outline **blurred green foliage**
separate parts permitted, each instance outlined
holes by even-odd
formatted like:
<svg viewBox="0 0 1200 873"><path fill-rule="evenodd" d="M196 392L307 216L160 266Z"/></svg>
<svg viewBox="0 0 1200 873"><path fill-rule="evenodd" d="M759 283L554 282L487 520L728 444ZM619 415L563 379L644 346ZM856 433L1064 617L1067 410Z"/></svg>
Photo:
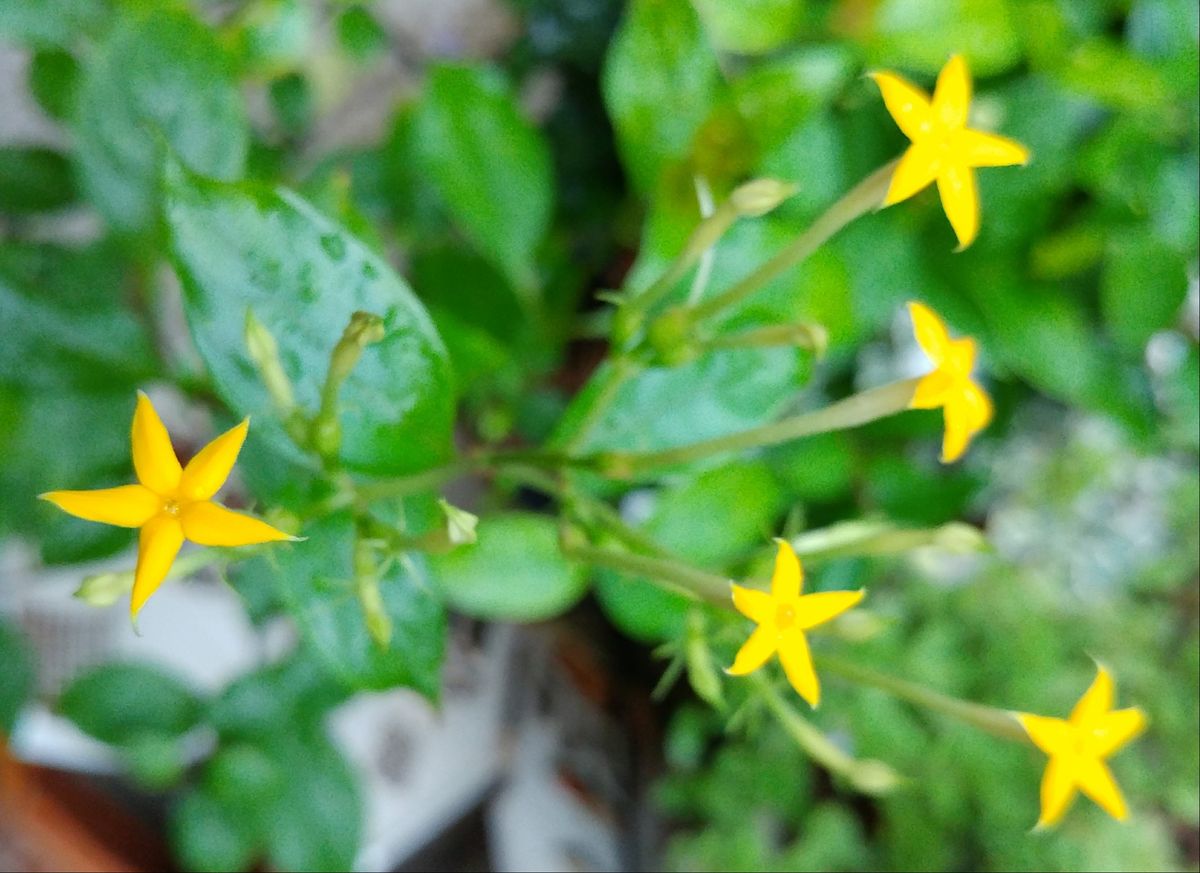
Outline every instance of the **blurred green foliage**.
<svg viewBox="0 0 1200 873"><path fill-rule="evenodd" d="M61 696L60 709L90 734L116 745L135 779L173 795L171 834L182 864L197 869L350 867L362 827L356 783L322 727L327 712L356 691L404 686L437 699L448 608L484 619L534 620L562 613L592 589L607 617L634 641L665 644L713 710L686 703L671 718L659 804L679 823L666 858L677 869L1177 869L1197 866L1197 453L1200 449L1200 364L1196 323L1200 137L1198 11L1191 0L839 0L594 0L511 0L520 34L494 61L424 60L420 88L400 89L381 137L329 137L341 105L367 100L396 40L371 2L337 4L331 44L318 49L318 15L306 0L214 4L151 0L0 0L0 38L31 50L28 89L70 147L5 144L0 154L0 533L35 541L47 563L87 561L127 547L129 532L70 519L31 499L49 487L97 488L129 481L128 424L135 387L160 379L212 413L214 428L251 413L255 421L239 467L251 498L297 516L310 547L288 546L230 567L227 576L256 623L286 614L301 631L297 651L205 700L166 676L115 665L81 677ZM609 318L596 293L649 285L676 255L701 216L698 187L720 200L745 179L767 175L798 184L798 194L765 218L738 223L715 249L706 288L681 283L671 299L727 288L792 239L843 192L906 145L863 72L894 68L926 86L953 52L964 53L977 77L973 124L1020 139L1035 155L1029 167L982 172L982 235L959 255L934 193L861 218L810 259L720 318L717 331L809 320L829 329L826 360L792 348L712 350L680 368L651 367L631 378L577 449L656 449L735 432L913 370L913 346L892 329L904 300L920 297L979 342L999 417L960 466L937 465L938 417L920 412L738 458L697 463L633 490L595 483L595 494L622 499L656 549L735 579L766 574L769 537L868 516L915 528L963 519L984 525L1001 556L814 554L811 588L869 586L868 612L824 642L865 663L992 705L1061 715L1089 682L1088 653L1114 666L1122 700L1148 710L1152 730L1114 765L1136 816L1122 828L1082 803L1058 832L1034 837L1039 757L832 679L816 723L850 751L891 762L914 782L886 800L864 800L814 767L737 684L715 676L745 632L744 623L640 579L567 563L551 518L513 509L514 491L498 480L472 548L428 557L412 549L379 569L379 591L393 634L382 648L366 633L352 568L363 525L413 542L440 523L428 493L372 506L368 519L313 513L342 477L423 472L450 457L452 429L475 444L567 442L610 373L589 368ZM329 354L356 308L384 316L385 332L341 388L341 443L332 472L296 445L244 342L248 310L270 331L299 408L316 411ZM198 358L165 340L161 313L175 301L165 264L173 264ZM102 231L86 244L47 241L46 222L75 210L100 216ZM0 729L29 690L31 668L0 679ZM198 760L185 739L196 730L216 733L217 747ZM26 664L14 632L0 630L4 664Z"/></svg>

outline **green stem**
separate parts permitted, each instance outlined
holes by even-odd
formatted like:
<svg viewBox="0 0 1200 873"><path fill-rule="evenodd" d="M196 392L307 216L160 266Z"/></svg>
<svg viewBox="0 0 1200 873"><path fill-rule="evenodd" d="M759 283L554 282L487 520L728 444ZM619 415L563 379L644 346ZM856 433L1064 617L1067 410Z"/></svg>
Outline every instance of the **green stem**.
<svg viewBox="0 0 1200 873"><path fill-rule="evenodd" d="M695 228L683 250L661 275L649 287L626 302L619 318L632 329L651 308L670 292L675 285L724 235L738 218L739 212L731 198L723 202ZM617 337L622 341L628 337Z"/></svg>
<svg viewBox="0 0 1200 873"><path fill-rule="evenodd" d="M626 452L605 453L597 459L598 468L616 478L626 478L642 471L685 463L720 454L776 445L805 436L855 427L908 409L919 377L893 383L858 393L821 409L793 416L771 424L700 442L668 449L642 453Z"/></svg>
<svg viewBox="0 0 1200 873"><path fill-rule="evenodd" d="M852 220L879 206L882 202L897 161L893 161L872 173L836 202L790 245L745 278L724 292L687 308L690 320L694 322L707 318L739 302L755 292L787 270L804 260Z"/></svg>
<svg viewBox="0 0 1200 873"><path fill-rule="evenodd" d="M826 655L816 656L816 663L821 669L858 683L872 686L909 702L957 719L999 737L1020 742L1029 742L1027 734L1010 712L942 694L924 686L866 668L852 662Z"/></svg>
<svg viewBox="0 0 1200 873"><path fill-rule="evenodd" d="M702 350L736 348L760 348L780 346L796 346L813 352L819 358L823 357L828 345L828 332L822 325L811 323L790 323L788 324L770 325L731 334L724 334L712 337L704 341L701 345Z"/></svg>
<svg viewBox="0 0 1200 873"><path fill-rule="evenodd" d="M668 558L652 557L624 551L596 547L580 543L564 544L563 551L566 557L576 561L603 567L634 576L647 577L695 599L704 600L723 606L729 605L731 596L730 580Z"/></svg>
<svg viewBox="0 0 1200 873"><path fill-rule="evenodd" d="M883 762L869 759L859 760L842 750L791 706L759 671L751 675L767 707L797 744L817 763L830 772L844 776L860 791L871 794L884 794L902 784L903 780L892 768Z"/></svg>
<svg viewBox="0 0 1200 873"><path fill-rule="evenodd" d="M513 451L483 451L459 457L441 466L406 476L347 486L321 504L314 514L325 515L353 505L367 506L376 501L422 493L436 488L459 477L478 471L525 467L530 468L544 467L557 468L572 466L588 468L594 464L594 459L538 450L517 450Z"/></svg>

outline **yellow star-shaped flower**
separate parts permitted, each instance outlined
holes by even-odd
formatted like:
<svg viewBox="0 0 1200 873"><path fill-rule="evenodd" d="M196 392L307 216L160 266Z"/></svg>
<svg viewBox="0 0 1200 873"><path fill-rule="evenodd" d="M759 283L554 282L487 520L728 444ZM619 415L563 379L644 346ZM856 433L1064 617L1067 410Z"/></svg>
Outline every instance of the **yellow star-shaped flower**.
<svg viewBox="0 0 1200 873"><path fill-rule="evenodd" d="M732 584L732 597L735 608L759 625L736 655L735 662L726 672L731 675L746 675L760 668L777 651L789 682L801 697L815 708L820 704L820 687L804 631L825 623L859 603L865 595L865 590L826 592L801 596L803 572L797 556L789 543L780 538L770 593Z"/></svg>
<svg viewBox="0 0 1200 873"><path fill-rule="evenodd" d="M979 196L973 168L1026 164L1030 154L1023 145L1007 138L966 127L972 91L970 74L964 59L955 54L940 71L932 101L923 90L890 71L870 74L879 87L888 111L912 144L899 161L884 200L885 206L905 200L936 181L944 210L958 238L960 251L972 243L979 229Z"/></svg>
<svg viewBox="0 0 1200 873"><path fill-rule="evenodd" d="M70 514L91 521L141 529L131 604L131 617L135 618L147 599L159 588L185 539L206 546L237 546L296 539L255 518L225 508L211 501L232 470L248 430L248 419L213 440L181 468L166 430L147 396L140 391L131 429L133 463L139 484L87 491L54 491L39 495Z"/></svg>
<svg viewBox="0 0 1200 873"><path fill-rule="evenodd" d="M1036 827L1046 828L1057 824L1063 817L1080 789L1116 820L1124 820L1128 814L1125 802L1111 773L1104 761L1143 731L1147 719L1140 708L1113 710L1114 682L1107 669L1099 665L1096 679L1075 706L1067 720L1024 713L1015 714L1034 744L1049 756L1040 791L1041 813Z"/></svg>
<svg viewBox="0 0 1200 873"><path fill-rule="evenodd" d="M993 405L987 393L970 378L977 353L976 342L971 338L951 339L944 323L934 311L918 302L908 302L917 342L935 365L936 369L919 380L909 408L922 409L943 408L944 434L941 461L949 464L961 457L973 436L989 424L993 416Z"/></svg>

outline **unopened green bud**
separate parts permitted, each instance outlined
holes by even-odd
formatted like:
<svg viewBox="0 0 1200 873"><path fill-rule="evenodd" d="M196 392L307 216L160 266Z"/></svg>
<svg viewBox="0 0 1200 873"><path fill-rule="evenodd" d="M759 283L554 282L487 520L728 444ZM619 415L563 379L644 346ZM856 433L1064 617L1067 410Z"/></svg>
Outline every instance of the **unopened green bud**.
<svg viewBox="0 0 1200 873"><path fill-rule="evenodd" d="M680 307L669 310L654 320L650 325L647 336L649 344L654 351L657 361L666 366L679 366L693 360L699 352L691 335L691 325L686 311Z"/></svg>
<svg viewBox="0 0 1200 873"><path fill-rule="evenodd" d="M960 522L950 522L936 529L932 544L937 547L958 554L964 554L991 550L991 546L981 530L973 526Z"/></svg>
<svg viewBox="0 0 1200 873"><path fill-rule="evenodd" d="M866 794L878 796L888 794L905 783L905 778L883 761L872 759L866 759L855 762L853 768L847 775L856 789Z"/></svg>
<svg viewBox="0 0 1200 873"><path fill-rule="evenodd" d="M769 178L751 180L736 188L730 196L730 200L740 217L759 217L773 210L798 190L798 186Z"/></svg>
<svg viewBox="0 0 1200 873"><path fill-rule="evenodd" d="M356 590L367 628L374 641L382 648L386 648L391 641L393 630L392 620L385 607L380 591L379 570L373 546L370 542L360 539L355 545L353 560Z"/></svg>
<svg viewBox="0 0 1200 873"><path fill-rule="evenodd" d="M273 335L257 318L252 309L247 309L244 330L244 338L248 354L258 370L260 377L280 415L286 419L295 409L293 386L284 371L280 360L278 345Z"/></svg>
<svg viewBox="0 0 1200 873"><path fill-rule="evenodd" d="M353 370L366 346L381 341L385 335L383 319L371 313L356 310L351 318L331 356L327 383L333 383L338 388Z"/></svg>
<svg viewBox="0 0 1200 873"><path fill-rule="evenodd" d="M855 643L862 643L876 637L886 629L888 625L887 620L872 611L863 609L853 609L837 617L830 626L831 630L844 640Z"/></svg>
<svg viewBox="0 0 1200 873"><path fill-rule="evenodd" d="M478 521L477 516L453 505L443 499L439 499L438 504L446 519L446 532L448 540L451 546L455 546L475 543L477 539L476 529Z"/></svg>
<svg viewBox="0 0 1200 873"><path fill-rule="evenodd" d="M559 544L560 548L563 552L568 554L575 549L587 546L588 542L587 537L582 530L574 525L565 523L559 525Z"/></svg>
<svg viewBox="0 0 1200 873"><path fill-rule="evenodd" d="M340 450L341 438L341 428L338 419L337 398L342 385L356 366L366 346L381 341L386 335L383 319L371 313L356 310L331 354L329 367L322 392L320 409L312 424L309 436L312 447L327 461L335 458Z"/></svg>
<svg viewBox="0 0 1200 873"><path fill-rule="evenodd" d="M336 418L318 417L312 424L310 435L310 441L312 446L322 457L329 458L336 456L340 448L341 438L341 428L340 421Z"/></svg>
<svg viewBox="0 0 1200 873"><path fill-rule="evenodd" d="M96 574L85 577L78 589L74 592L74 597L91 606L102 607L111 606L122 596L132 590L135 575L131 570Z"/></svg>
<svg viewBox="0 0 1200 873"><path fill-rule="evenodd" d="M622 350L635 337L641 325L643 314L637 306L627 303L621 303L614 311L611 336L613 346Z"/></svg>

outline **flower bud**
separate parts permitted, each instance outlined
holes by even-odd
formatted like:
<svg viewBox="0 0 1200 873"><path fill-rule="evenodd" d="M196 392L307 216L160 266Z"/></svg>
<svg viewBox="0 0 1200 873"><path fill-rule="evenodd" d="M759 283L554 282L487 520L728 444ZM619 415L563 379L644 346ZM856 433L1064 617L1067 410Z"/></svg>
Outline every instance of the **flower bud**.
<svg viewBox="0 0 1200 873"><path fill-rule="evenodd" d="M130 571L118 571L91 575L84 578L80 586L74 593L74 597L91 606L104 607L113 605L121 596L130 592L133 586L134 574Z"/></svg>
<svg viewBox="0 0 1200 873"><path fill-rule="evenodd" d="M439 499L438 504L446 519L446 533L450 546L455 546L475 543L477 539L476 529L478 521L477 516L453 505L443 499Z"/></svg>
<svg viewBox="0 0 1200 873"><path fill-rule="evenodd" d="M774 179L764 178L750 181L736 188L730 196L730 200L740 217L759 217L773 210L798 190L799 186Z"/></svg>

